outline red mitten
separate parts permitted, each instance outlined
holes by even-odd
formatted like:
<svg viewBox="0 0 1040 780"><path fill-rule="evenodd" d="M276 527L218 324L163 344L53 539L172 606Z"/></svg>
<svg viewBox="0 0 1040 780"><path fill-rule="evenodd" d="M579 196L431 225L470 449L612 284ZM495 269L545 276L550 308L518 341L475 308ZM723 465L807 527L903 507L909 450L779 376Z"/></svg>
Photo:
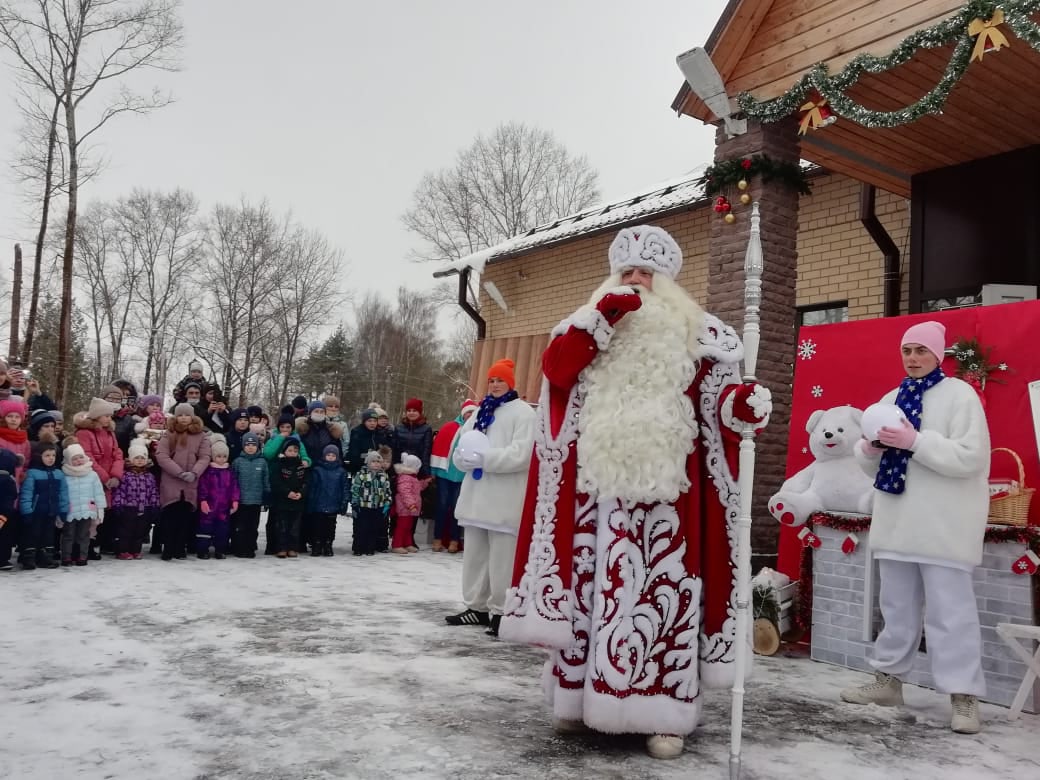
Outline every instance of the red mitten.
<svg viewBox="0 0 1040 780"><path fill-rule="evenodd" d="M769 389L756 383L744 383L734 391L733 417L745 423L758 424L767 420L772 410L772 404L771 393Z"/></svg>
<svg viewBox="0 0 1040 780"><path fill-rule="evenodd" d="M642 301L639 295L633 291L621 292L628 288L620 288L608 292L596 303L596 309L600 312L611 326L615 325L623 316L629 312L637 310L642 306Z"/></svg>

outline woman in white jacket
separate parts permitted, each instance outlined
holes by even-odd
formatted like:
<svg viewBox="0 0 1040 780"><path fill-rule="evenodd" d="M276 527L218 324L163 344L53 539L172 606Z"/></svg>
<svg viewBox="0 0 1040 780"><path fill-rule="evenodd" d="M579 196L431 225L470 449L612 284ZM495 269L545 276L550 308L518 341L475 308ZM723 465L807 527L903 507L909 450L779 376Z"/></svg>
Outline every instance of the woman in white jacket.
<svg viewBox="0 0 1040 780"><path fill-rule="evenodd" d="M511 581L518 530L525 497L533 447L535 412L515 391L514 361L503 359L493 364L488 373L488 394L483 400L477 413L470 416L459 432L459 437L472 430L482 431L488 438L490 447L485 453L464 453L456 448L452 458L456 466L466 472L455 511L459 524L466 527L463 566L463 597L466 608L463 612L444 618L451 625L486 625L488 635L497 636L507 590Z"/></svg>
<svg viewBox="0 0 1040 780"><path fill-rule="evenodd" d="M903 703L901 676L912 670L923 626L936 690L950 694L953 710L951 729L960 733L976 733L980 729L977 698L986 692L981 660L981 634L971 571L981 563L988 508L989 435L984 411L975 390L965 382L944 376L940 367L945 350L945 327L929 320L910 327L902 338L901 353L907 376L898 389L887 394L881 402L897 404L908 417L899 428L882 428L878 436L881 449L862 439L855 450L861 466L876 482L870 545L873 556L879 560L881 610L885 625L876 642L872 664L876 671L876 681L841 692L842 700L857 704L899 705Z"/></svg>

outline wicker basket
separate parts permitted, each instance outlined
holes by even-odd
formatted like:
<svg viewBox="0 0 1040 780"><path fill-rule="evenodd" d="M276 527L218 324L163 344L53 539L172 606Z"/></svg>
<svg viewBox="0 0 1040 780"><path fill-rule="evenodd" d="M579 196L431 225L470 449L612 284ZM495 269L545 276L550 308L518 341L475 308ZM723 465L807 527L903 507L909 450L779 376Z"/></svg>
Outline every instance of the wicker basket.
<svg viewBox="0 0 1040 780"><path fill-rule="evenodd" d="M1006 452L1014 458L1018 468L1018 486L1012 486L1009 494L1001 497L991 499L988 519L989 523L1017 526L1027 526L1029 507L1036 488L1026 488L1024 466L1018 454L1009 448L994 448L991 453Z"/></svg>

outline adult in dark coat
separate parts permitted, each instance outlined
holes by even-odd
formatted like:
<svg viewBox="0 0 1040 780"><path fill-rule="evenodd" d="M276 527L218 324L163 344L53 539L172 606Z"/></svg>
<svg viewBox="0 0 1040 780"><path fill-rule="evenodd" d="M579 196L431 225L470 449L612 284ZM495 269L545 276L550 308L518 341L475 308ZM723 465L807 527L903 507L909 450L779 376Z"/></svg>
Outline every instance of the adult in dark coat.
<svg viewBox="0 0 1040 780"><path fill-rule="evenodd" d="M365 456L370 451L378 451L380 445L385 443L382 435L377 426L377 412L372 409L365 409L361 415L362 422L350 431L348 446L344 459L348 474L353 475L361 471L365 466Z"/></svg>
<svg viewBox="0 0 1040 780"><path fill-rule="evenodd" d="M135 425L140 419L137 415L137 406L138 394L135 386L128 380L118 379L109 386L103 389L100 397L107 402L119 405L112 417L116 441L124 457L126 456L130 442L136 437Z"/></svg>
<svg viewBox="0 0 1040 780"><path fill-rule="evenodd" d="M394 454L395 462L400 462L400 455L407 452L419 458L422 465L418 475L420 479L431 476L430 467L430 460L432 449L433 431L423 414L423 403L420 399L412 398L407 401L405 414L395 431L396 437L396 450Z"/></svg>
<svg viewBox="0 0 1040 780"><path fill-rule="evenodd" d="M212 432L226 436L232 429L231 413L226 404L226 400L222 393L221 388L216 383L210 383L202 386L202 398L196 409L196 414L202 421L205 428Z"/></svg>

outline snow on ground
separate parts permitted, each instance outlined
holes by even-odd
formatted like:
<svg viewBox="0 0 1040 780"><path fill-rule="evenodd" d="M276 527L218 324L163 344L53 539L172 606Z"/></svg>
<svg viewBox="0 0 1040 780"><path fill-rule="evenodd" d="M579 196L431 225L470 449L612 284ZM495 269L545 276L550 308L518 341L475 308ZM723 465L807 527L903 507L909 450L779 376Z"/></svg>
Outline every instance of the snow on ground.
<svg viewBox="0 0 1040 780"><path fill-rule="evenodd" d="M441 618L459 609L461 556L429 553L354 558L342 539L335 558L180 561L92 562L89 567L2 575L3 630L0 634L0 776L25 779L96 778L307 780L331 778L687 778L728 777L729 692L708 693L704 721L679 760L659 763L644 755L642 737L598 735L561 738L552 732L538 686L542 653L489 638L478 628L449 628ZM983 705L984 731L978 736L957 736L948 731L948 700L930 691L908 687L905 709L859 708L837 702L837 690L866 676L799 657L758 658L756 676L748 687L743 765L745 779L962 780L1040 776L1040 716L1008 723L1005 709Z"/></svg>

